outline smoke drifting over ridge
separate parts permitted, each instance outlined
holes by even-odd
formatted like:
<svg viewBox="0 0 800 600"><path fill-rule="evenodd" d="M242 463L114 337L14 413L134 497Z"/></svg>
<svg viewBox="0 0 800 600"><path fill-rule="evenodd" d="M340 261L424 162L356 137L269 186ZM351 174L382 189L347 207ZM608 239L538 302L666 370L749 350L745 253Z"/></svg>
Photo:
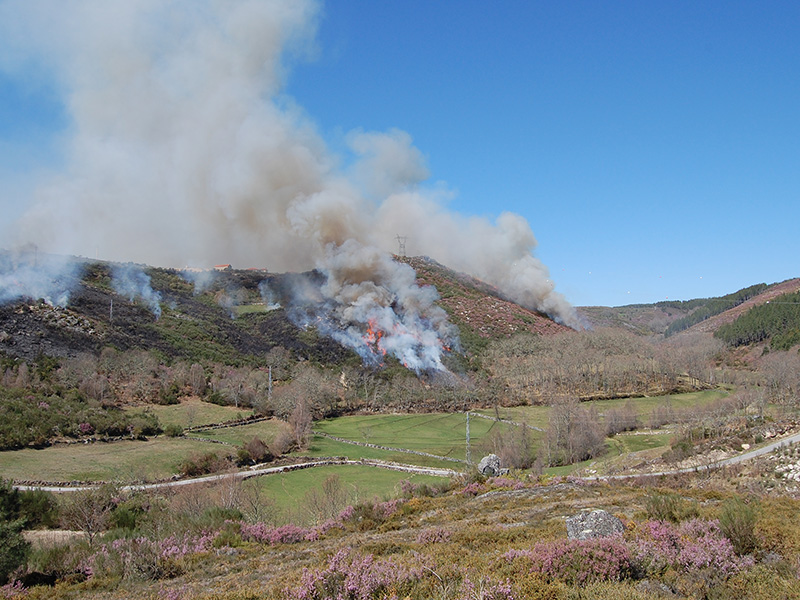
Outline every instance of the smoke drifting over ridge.
<svg viewBox="0 0 800 600"><path fill-rule="evenodd" d="M80 0L67 3L14 0L0 4L0 34L19 54L44 63L58 78L72 122L67 141L67 163L61 173L40 185L30 208L15 228L18 243L33 242L48 251L176 267L231 263L237 266L264 266L275 272L319 269L327 278L321 294L305 315L323 325L318 307L326 306L332 328L341 337L376 319L383 330L415 338L417 360L427 352L418 348L425 331L437 331L437 349L448 335L442 316L405 268L391 269L385 262L399 232L411 236L414 254L424 254L495 285L514 301L545 312L568 325L578 325L574 310L554 289L545 266L531 254L537 243L527 222L519 215L503 214L494 222L447 211L438 195L419 185L429 176L422 155L405 131L353 132L346 138L356 161L343 170L300 107L281 93L287 63L313 53L319 4L309 1L128 0L122 4ZM400 357L405 351L380 338L382 348ZM439 356L431 356L427 366L438 364Z"/></svg>

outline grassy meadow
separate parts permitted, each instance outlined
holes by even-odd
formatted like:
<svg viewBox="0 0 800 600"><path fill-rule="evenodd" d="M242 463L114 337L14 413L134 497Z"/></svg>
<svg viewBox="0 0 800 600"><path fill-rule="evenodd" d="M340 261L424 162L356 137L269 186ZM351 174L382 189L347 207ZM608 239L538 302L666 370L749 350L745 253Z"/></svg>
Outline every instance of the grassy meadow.
<svg viewBox="0 0 800 600"><path fill-rule="evenodd" d="M175 425L186 428L208 425L245 418L254 412L250 409L238 408L231 406L222 406L202 401L198 399L190 399L171 405L148 405L144 407L129 408L129 412L133 413L146 411L155 414L162 426Z"/></svg>
<svg viewBox="0 0 800 600"><path fill-rule="evenodd" d="M317 490L326 479L333 477L337 478L347 504L356 504L374 500L384 501L399 495L401 482L406 481L416 484L438 485L442 483L442 478L432 476L407 473L378 468L355 465L339 465L300 470L255 479L265 496L273 500L280 513L291 517L292 522L303 522L305 514L294 515L298 510L302 512L305 498L313 490Z"/></svg>
<svg viewBox="0 0 800 600"><path fill-rule="evenodd" d="M235 454L235 448L257 436L269 444L284 424L275 419L235 427L195 431L188 437L173 438L161 436L145 441L60 445L38 450L28 449L0 453L0 475L17 480L72 481L134 481L163 479L177 473L180 462L189 456L211 452L221 456ZM345 416L316 422L314 430L348 440L420 452L464 461L466 457L466 418L464 414L425 413ZM574 472L589 468L604 469L617 463L619 458L659 454L668 447L672 434L667 429L621 434L607 440L608 453L597 460L552 470L554 474ZM353 459L372 458L423 466L458 468L459 463L395 450L386 450L350 444L315 435L307 449L293 454L298 457L344 456ZM188 400L177 405L130 409L152 411L164 426L170 424L189 427L221 422L249 416L252 411ZM636 407L641 422L645 423L654 408L668 401L675 411L699 409L726 396L724 389L668 396L598 401L591 403L600 415L613 408L620 408L630 402ZM551 408L544 406L521 406L480 411L484 414L520 422L546 429ZM509 425L473 416L470 420L471 451L474 462L481 457L493 432ZM534 441L541 439L541 432L532 432ZM320 475L304 475L318 480Z"/></svg>
<svg viewBox="0 0 800 600"><path fill-rule="evenodd" d="M0 452L0 475L6 479L58 482L83 481L116 481L121 482L154 480L167 478L177 473L180 462L192 454L213 451L220 456L233 453L231 448L183 438L171 438L162 436L144 441L130 440L108 443L58 445L42 449L28 449Z"/></svg>

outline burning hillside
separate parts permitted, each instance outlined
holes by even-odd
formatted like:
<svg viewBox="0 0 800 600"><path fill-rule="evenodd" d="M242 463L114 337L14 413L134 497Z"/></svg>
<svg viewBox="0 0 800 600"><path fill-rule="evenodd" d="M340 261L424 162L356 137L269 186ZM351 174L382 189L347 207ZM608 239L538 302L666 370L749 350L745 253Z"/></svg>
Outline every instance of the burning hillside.
<svg viewBox="0 0 800 600"><path fill-rule="evenodd" d="M18 243L35 242L45 251L175 267L212 265L222 261L266 265L271 271L320 272L323 279L319 287L299 282L285 306L292 319L301 326L311 325L356 352L369 364L379 364L386 353L416 371L442 368L442 354L459 345L445 311L435 305L436 293L416 282L413 269L391 261L397 232L413 232L413 249L496 286L505 298L575 328L579 325L575 311L555 289L545 266L532 255L537 243L528 223L518 215L503 212L494 221L458 214L444 207L441 185L430 185L423 155L405 131L351 132L345 136L345 156L334 155L309 118L287 101L282 88L287 55L313 46L319 6L313 1L156 3L132 0L120 11L88 0L48 6L11 1L19 53L57 73L71 124L62 173L39 184L13 234ZM135 270L113 275L119 294L145 302L156 317L162 301Z"/></svg>

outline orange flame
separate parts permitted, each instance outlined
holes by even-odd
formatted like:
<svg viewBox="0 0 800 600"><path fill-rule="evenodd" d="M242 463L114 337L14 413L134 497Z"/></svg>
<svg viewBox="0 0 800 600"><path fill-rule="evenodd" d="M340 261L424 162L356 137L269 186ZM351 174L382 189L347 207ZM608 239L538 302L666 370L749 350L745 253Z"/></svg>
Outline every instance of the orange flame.
<svg viewBox="0 0 800 600"><path fill-rule="evenodd" d="M367 331L364 338L366 344L379 352L384 356L386 355L386 350L379 345L380 341L385 334L382 330L378 328L376 321L373 319L369 319L368 324Z"/></svg>

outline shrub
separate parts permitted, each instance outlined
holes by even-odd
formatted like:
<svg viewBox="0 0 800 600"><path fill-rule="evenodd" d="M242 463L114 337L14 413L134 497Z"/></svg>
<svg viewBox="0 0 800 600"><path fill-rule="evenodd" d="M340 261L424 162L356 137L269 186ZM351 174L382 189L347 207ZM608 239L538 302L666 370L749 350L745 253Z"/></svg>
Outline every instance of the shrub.
<svg viewBox="0 0 800 600"><path fill-rule="evenodd" d="M181 474L187 477L193 477L212 473L220 471L226 468L228 464L224 458L220 458L214 453L207 453L203 454L193 454L182 462L179 467Z"/></svg>
<svg viewBox="0 0 800 600"><path fill-rule="evenodd" d="M571 585L584 585L591 582L602 581L619 581L629 576L632 570L631 557L627 547L620 538L600 538L587 540L561 540L536 544L532 550L528 551L511 550L504 555L507 560L512 561L520 557L528 558L532 571L540 573L550 579L562 581Z"/></svg>
<svg viewBox="0 0 800 600"><path fill-rule="evenodd" d="M118 539L101 546L83 561L81 568L87 575L94 577L98 576L155 580L174 577L185 571L185 557L210 551L214 544L217 533L205 533L194 535L188 533L181 536L174 535L158 540L153 540L146 537L139 537L131 539Z"/></svg>
<svg viewBox="0 0 800 600"><path fill-rule="evenodd" d="M505 489L518 490L526 487L522 481L505 477L493 477L488 480L487 483L491 488Z"/></svg>
<svg viewBox="0 0 800 600"><path fill-rule="evenodd" d="M670 492L662 492L656 491L648 495L645 501L645 510L648 518L652 520L665 521L676 523L689 518L696 517L698 513L696 504L687 502L677 494Z"/></svg>
<svg viewBox="0 0 800 600"><path fill-rule="evenodd" d="M748 503L739 498L733 498L724 503L719 519L719 525L721 532L730 540L737 555L744 555L752 552L759 546L755 533L755 526L757 515L756 509L752 502Z"/></svg>
<svg viewBox="0 0 800 600"><path fill-rule="evenodd" d="M241 527L241 535L243 540L248 541L255 541L272 545L297 543L303 541L316 541L319 537L319 531L315 528L307 529L291 524L278 527L273 527L269 526L264 523L249 524L243 523Z"/></svg>
<svg viewBox="0 0 800 600"><path fill-rule="evenodd" d="M663 521L650 521L645 523L633 545L633 556L638 567L646 574L660 574L670 567L695 576L702 572L714 579L722 580L743 568L752 564L752 560L739 558L734 553L732 543L720 532L718 521L710 520L693 519L676 525Z"/></svg>
<svg viewBox="0 0 800 600"><path fill-rule="evenodd" d="M272 453L266 443L256 436L246 443L241 447L237 449L237 461L239 465L251 464L270 461L274 458Z"/></svg>
<svg viewBox="0 0 800 600"><path fill-rule="evenodd" d="M8 581L10 576L17 568L25 563L30 547L29 543L25 540L22 534L23 524L22 520L0 522L0 585L5 585Z"/></svg>
<svg viewBox="0 0 800 600"><path fill-rule="evenodd" d="M420 544L429 544L444 543L449 541L451 536L449 531L440 527L422 530L416 538L416 542Z"/></svg>
<svg viewBox="0 0 800 600"><path fill-rule="evenodd" d="M502 583L495 583L481 578L476 585L469 577L465 577L460 590L457 600L471 600L475 599L488 600L514 600L510 583L506 581Z"/></svg>
<svg viewBox="0 0 800 600"><path fill-rule="evenodd" d="M20 514L25 520L25 525L28 529L56 527L58 521L59 515L57 502L53 494L42 490L36 490L19 491L20 510Z"/></svg>
<svg viewBox="0 0 800 600"><path fill-rule="evenodd" d="M361 555L349 552L343 549L329 559L326 568L313 570L304 569L300 584L295 588L287 591L285 598L295 600L324 600L332 598L344 600L365 600L378 597L388 597L391 591L394 595L390 597L398 597L400 592L408 590L423 578L423 569L419 567L410 567L390 559L378 560L371 554Z"/></svg>
<svg viewBox="0 0 800 600"><path fill-rule="evenodd" d="M172 423L165 426L164 429L164 434L169 437L178 437L183 435L183 429L180 425Z"/></svg>

